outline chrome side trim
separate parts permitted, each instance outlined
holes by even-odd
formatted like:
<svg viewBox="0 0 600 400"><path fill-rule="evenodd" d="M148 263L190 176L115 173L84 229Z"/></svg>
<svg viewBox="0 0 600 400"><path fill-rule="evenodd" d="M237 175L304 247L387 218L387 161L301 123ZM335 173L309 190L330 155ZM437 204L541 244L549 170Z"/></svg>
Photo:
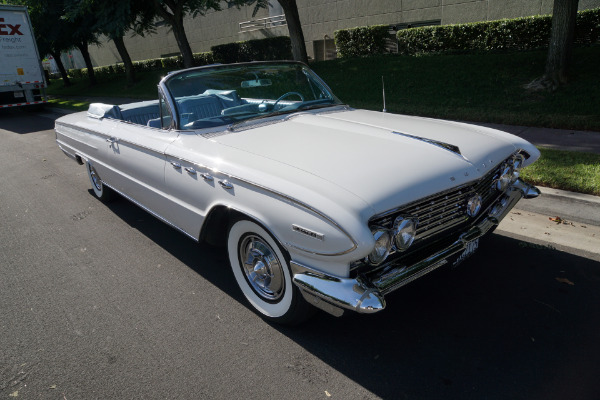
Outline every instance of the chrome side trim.
<svg viewBox="0 0 600 400"><path fill-rule="evenodd" d="M352 244L352 247L344 251L335 253L321 253L312 251L295 245L288 242L284 243L288 246L307 253L320 256L337 256L347 254L355 250L358 246L358 244L352 236L334 220L322 212L315 208L295 198L245 179L198 163L193 161L169 154L166 155L168 159L177 159L196 166L201 169L204 169L227 176L230 180L236 180L255 187L259 189L270 193L276 196L291 202L306 209L324 219L330 223L350 240Z"/></svg>
<svg viewBox="0 0 600 400"><path fill-rule="evenodd" d="M62 122L57 122L56 125L60 125L67 128L85 132L86 133L96 135L101 137L108 142L111 147L113 143L126 144L137 147L162 156L164 155L164 153L155 149L130 141L120 138L116 138L111 134L107 134L79 127L71 124L67 124ZM132 123L126 121L118 120L113 120L115 121L130 124ZM137 127L145 127L142 125L133 124L134 125ZM85 143L84 144L89 146L89 144ZM72 138L70 139L77 140Z"/></svg>
<svg viewBox="0 0 600 400"><path fill-rule="evenodd" d="M58 140L57 141L58 147L62 150L65 155L75 161L79 164L81 164L79 160L75 154L71 153L64 148Z"/></svg>
<svg viewBox="0 0 600 400"><path fill-rule="evenodd" d="M111 135L89 129L80 127L75 125L57 121L56 123L55 121L55 129L56 131L56 127L65 127L63 128L78 130L76 131L87 133L93 135L99 136L106 139L107 138ZM65 132L63 132L57 131L60 133L65 134Z"/></svg>
<svg viewBox="0 0 600 400"><path fill-rule="evenodd" d="M179 231L192 239L197 242L199 242L199 238L196 237L163 217L149 208L145 206L136 200L127 195L104 181L102 181L103 184L119 194L136 205L156 218Z"/></svg>

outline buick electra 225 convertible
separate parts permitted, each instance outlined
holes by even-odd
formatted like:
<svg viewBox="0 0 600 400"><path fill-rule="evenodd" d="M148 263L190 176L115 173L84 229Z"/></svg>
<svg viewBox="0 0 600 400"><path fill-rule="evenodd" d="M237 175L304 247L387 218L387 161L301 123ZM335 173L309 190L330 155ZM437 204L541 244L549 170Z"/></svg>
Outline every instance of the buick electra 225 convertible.
<svg viewBox="0 0 600 400"><path fill-rule="evenodd" d="M501 131L453 122L355 109L341 102L321 79L304 64L293 62L254 63L198 67L168 74L158 85L158 100L123 105L91 104L88 111L64 116L56 121L56 140L63 152L86 168L95 195L104 202L117 193L194 240L225 244L235 280L251 306L264 318L281 323L296 323L308 317L315 306L339 317L346 310L372 314L386 308L385 295L442 266L456 266L475 251L481 238L493 230L519 199L536 197L540 191L519 179L520 170L538 159L539 151L528 142Z"/></svg>

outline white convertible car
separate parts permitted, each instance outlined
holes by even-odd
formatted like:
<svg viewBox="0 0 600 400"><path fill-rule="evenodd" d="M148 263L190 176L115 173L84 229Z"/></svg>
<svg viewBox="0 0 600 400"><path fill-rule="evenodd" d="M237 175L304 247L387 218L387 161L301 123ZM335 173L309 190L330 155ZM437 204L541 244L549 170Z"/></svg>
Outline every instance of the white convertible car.
<svg viewBox="0 0 600 400"><path fill-rule="evenodd" d="M497 130L454 122L354 109L339 101L320 78L301 62L257 62L194 68L168 74L158 85L158 100L123 105L91 104L88 111L64 116L56 121L56 140L62 151L87 169L94 194L105 202L116 192L196 241L226 244L234 278L252 307L266 319L282 323L296 323L308 317L315 306L339 317L346 309L370 314L385 309L385 295L443 265L456 265L477 250L480 237L493 230L519 199L539 196L539 190L519 179L519 170L538 159L539 151L525 140Z"/></svg>

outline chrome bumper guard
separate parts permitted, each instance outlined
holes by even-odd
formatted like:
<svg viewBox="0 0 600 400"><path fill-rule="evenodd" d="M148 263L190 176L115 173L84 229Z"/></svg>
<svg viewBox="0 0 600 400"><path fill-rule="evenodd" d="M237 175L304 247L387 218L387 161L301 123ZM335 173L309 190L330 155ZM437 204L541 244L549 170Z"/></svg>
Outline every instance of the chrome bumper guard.
<svg viewBox="0 0 600 400"><path fill-rule="evenodd" d="M393 291L432 271L448 263L447 259L466 250L467 244L482 236L501 221L521 198L534 198L540 195L539 189L520 180L516 180L505 193L510 197L502 209L496 211L496 215L487 217L469 229L456 241L442 250L410 266L396 265L391 270L388 268L369 279L362 275L355 278L341 278L328 275L293 261L291 263L293 281L300 289L302 294L307 301L317 307L336 316L341 316L346 308L361 313L373 313L383 310L386 305L384 295ZM497 200L490 210L501 201Z"/></svg>

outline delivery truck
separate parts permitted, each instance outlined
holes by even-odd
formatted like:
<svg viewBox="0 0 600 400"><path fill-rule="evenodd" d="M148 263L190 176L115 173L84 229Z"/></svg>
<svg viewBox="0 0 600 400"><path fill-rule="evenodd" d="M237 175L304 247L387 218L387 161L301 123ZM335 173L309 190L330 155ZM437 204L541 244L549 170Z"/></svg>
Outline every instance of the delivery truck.
<svg viewBox="0 0 600 400"><path fill-rule="evenodd" d="M46 103L45 91L46 83L29 15L25 6L7 5L0 5L0 108L34 105Z"/></svg>

